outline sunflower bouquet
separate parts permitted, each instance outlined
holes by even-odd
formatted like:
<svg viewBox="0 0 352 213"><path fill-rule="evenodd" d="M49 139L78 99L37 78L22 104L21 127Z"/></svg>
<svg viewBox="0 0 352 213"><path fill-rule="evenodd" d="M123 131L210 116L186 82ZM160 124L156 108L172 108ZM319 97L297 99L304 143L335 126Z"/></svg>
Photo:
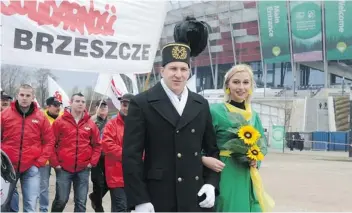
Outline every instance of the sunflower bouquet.
<svg viewBox="0 0 352 213"><path fill-rule="evenodd" d="M265 146L265 142L259 131L253 127L250 123L243 118L243 116L237 113L230 113L229 116L231 123L236 125L228 129L229 132L231 132L233 137L224 144L223 147L234 159L239 161L243 163L247 163L250 161L261 161L264 159L264 155L261 150Z"/></svg>
<svg viewBox="0 0 352 213"><path fill-rule="evenodd" d="M266 149L266 144L264 139L258 130L251 125L250 122L246 121L242 115L237 113L229 113L229 118L232 124L232 126L227 130L232 133L229 140L223 145L223 156L231 157L238 161L247 165L248 167L250 161L261 161L264 159L264 155L261 151ZM273 210L275 203L271 196L267 194L264 188L261 177L257 169L258 168L250 167L250 174L254 190L257 196L258 201L263 212L269 212Z"/></svg>

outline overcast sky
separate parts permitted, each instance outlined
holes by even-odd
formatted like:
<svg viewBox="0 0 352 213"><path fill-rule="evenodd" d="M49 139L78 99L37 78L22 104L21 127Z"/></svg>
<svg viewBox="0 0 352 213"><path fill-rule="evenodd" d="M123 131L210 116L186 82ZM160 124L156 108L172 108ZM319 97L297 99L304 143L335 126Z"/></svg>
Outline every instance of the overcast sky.
<svg viewBox="0 0 352 213"><path fill-rule="evenodd" d="M95 87L96 82L98 75L98 73L86 72L78 72L58 71L52 71L52 72L57 78L57 83L64 89L66 93L70 93L73 87L78 86L81 90L81 92L84 92L85 87L90 86Z"/></svg>

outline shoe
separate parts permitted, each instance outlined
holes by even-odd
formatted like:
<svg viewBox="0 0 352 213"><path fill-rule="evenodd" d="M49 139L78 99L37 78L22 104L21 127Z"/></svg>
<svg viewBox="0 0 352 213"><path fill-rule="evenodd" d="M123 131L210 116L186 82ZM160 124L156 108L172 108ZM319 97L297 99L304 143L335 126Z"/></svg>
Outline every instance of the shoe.
<svg viewBox="0 0 352 213"><path fill-rule="evenodd" d="M92 195L94 194L89 194L89 198L91 201L91 206L94 211L96 208L96 206L92 198Z"/></svg>

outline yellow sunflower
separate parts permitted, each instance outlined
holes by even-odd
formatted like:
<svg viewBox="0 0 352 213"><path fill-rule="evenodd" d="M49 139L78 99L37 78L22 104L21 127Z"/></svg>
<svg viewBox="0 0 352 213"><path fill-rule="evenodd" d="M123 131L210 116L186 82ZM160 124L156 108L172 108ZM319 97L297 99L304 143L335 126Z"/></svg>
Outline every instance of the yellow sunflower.
<svg viewBox="0 0 352 213"><path fill-rule="evenodd" d="M261 136L259 132L253 127L249 125L245 126L243 126L239 129L238 134L239 138L243 140L245 144L252 145L256 143L257 141Z"/></svg>
<svg viewBox="0 0 352 213"><path fill-rule="evenodd" d="M259 161L263 160L264 158L264 156L260 149L257 145L253 145L252 148L251 146L247 152L247 157L252 160Z"/></svg>

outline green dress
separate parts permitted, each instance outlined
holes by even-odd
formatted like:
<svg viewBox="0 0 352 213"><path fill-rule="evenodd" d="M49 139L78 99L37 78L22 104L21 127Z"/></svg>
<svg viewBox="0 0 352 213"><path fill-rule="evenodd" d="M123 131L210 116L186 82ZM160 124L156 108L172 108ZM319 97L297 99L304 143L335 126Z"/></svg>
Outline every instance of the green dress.
<svg viewBox="0 0 352 213"><path fill-rule="evenodd" d="M217 198L215 206L217 212L262 212L259 203L253 190L250 175L249 165L247 166L239 163L228 157L220 156L221 161L225 163L225 167L221 173L220 186L220 194ZM217 141L220 151L223 144L231 138L231 133L226 130L234 125L227 118L229 111L224 102L219 104L212 104L210 107L213 121L213 125L216 132ZM257 114L253 111L249 105L246 105L252 110L244 110L237 108L236 109L240 114L247 113L244 117L251 121L251 124L259 131L262 136L264 135L262 124ZM265 147L262 151L265 156L267 151ZM258 166L261 164L258 161Z"/></svg>

